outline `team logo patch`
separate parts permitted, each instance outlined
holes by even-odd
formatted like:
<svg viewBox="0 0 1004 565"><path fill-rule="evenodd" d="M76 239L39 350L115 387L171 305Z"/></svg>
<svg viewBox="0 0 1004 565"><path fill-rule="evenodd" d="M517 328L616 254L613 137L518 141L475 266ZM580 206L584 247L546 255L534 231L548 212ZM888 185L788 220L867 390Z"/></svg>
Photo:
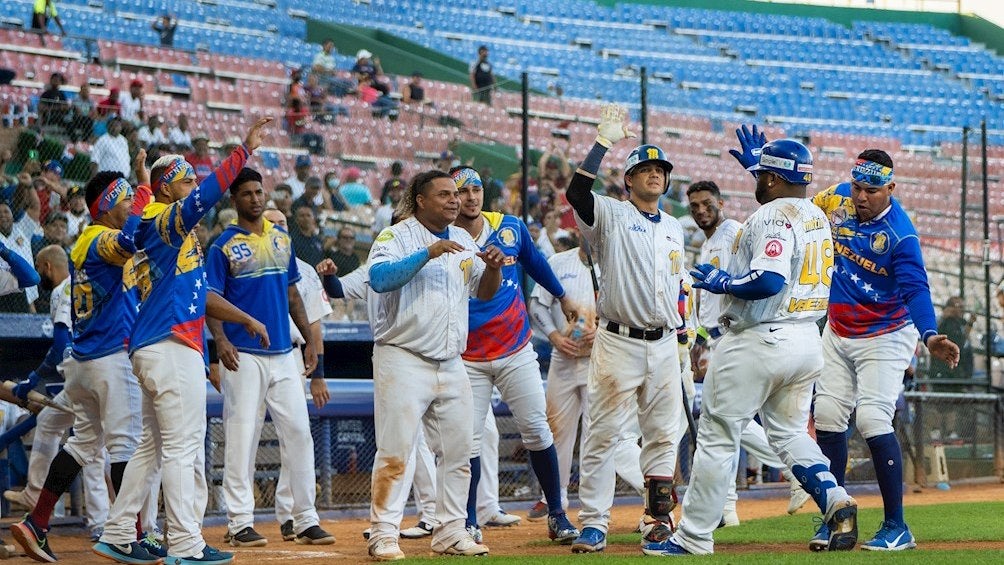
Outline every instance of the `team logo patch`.
<svg viewBox="0 0 1004 565"><path fill-rule="evenodd" d="M765 247L765 253L768 257L775 258L781 255L783 248L782 244L779 240L773 239L768 241Z"/></svg>
<svg viewBox="0 0 1004 565"><path fill-rule="evenodd" d="M515 232L512 228L506 227L499 231L498 235L498 239L501 244L506 247L514 247L516 244L516 236Z"/></svg>
<svg viewBox="0 0 1004 565"><path fill-rule="evenodd" d="M395 236L393 232L389 229L385 229L379 234L375 240L376 242L381 243L386 242L392 240Z"/></svg>
<svg viewBox="0 0 1004 565"><path fill-rule="evenodd" d="M872 251L878 254L883 254L889 249L889 236L883 231L881 231L876 233L872 234L870 244Z"/></svg>
<svg viewBox="0 0 1004 565"><path fill-rule="evenodd" d="M841 207L833 210L830 214L830 220L833 225L838 226L847 220L848 215L847 210Z"/></svg>

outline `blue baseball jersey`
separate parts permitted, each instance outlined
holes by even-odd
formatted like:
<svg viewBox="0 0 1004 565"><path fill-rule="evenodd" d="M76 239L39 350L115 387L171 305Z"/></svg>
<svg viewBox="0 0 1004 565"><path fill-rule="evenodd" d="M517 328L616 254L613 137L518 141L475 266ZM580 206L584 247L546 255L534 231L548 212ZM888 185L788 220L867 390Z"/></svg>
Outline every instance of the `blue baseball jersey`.
<svg viewBox="0 0 1004 565"><path fill-rule="evenodd" d="M144 208L143 218L135 233L138 251L133 260L133 270L141 302L129 346L129 352L174 337L186 345L204 354L205 350L204 323L207 286L201 247L194 232L195 226L220 199L249 157L249 151L240 144L215 172L204 180L185 198L169 204L154 201Z"/></svg>
<svg viewBox="0 0 1004 565"><path fill-rule="evenodd" d="M834 239L834 264L828 310L828 324L838 336L853 338L864 338L893 332L913 322L924 339L937 333L935 316L918 236L910 218L894 197L888 209L868 222L858 222L851 196L852 187L850 182L835 185L817 194L812 200L829 218Z"/></svg>
<svg viewBox="0 0 1004 565"><path fill-rule="evenodd" d="M522 294L522 266L531 277L557 298L564 296L564 290L544 257L536 248L526 225L514 216L491 212L483 212L485 228L489 233L483 245L479 240L482 249L493 244L505 253L501 286L492 299L487 301L471 298L469 302L469 331L466 351L462 354L463 359L470 361L487 361L500 359L516 352L528 342L531 336L530 324Z"/></svg>
<svg viewBox="0 0 1004 565"><path fill-rule="evenodd" d="M223 322L224 334L239 351L257 354L281 354L292 350L289 320L288 289L301 279L289 235L282 228L264 220L262 235L247 231L235 223L225 228L207 253L207 278L210 290L222 296L238 308L252 316L268 328L270 345L267 349L262 348L258 338L250 336L241 324Z"/></svg>

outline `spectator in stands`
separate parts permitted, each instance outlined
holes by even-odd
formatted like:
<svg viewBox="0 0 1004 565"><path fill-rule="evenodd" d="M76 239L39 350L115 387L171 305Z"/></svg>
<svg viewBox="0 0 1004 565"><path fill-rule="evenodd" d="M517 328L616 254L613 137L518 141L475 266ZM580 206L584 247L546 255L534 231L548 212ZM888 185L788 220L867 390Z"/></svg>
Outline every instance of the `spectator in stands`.
<svg viewBox="0 0 1004 565"><path fill-rule="evenodd" d="M169 143L167 135L163 132L163 122L159 116L155 114L149 117L144 125L139 128L137 134L139 140L141 144L141 148L149 150L156 146Z"/></svg>
<svg viewBox="0 0 1004 565"><path fill-rule="evenodd" d="M493 171L491 167L486 166L481 169L480 174L483 182L484 200L483 207L484 211L491 211L500 212L502 204L501 199L502 198L503 184L502 180L493 176Z"/></svg>
<svg viewBox="0 0 1004 565"><path fill-rule="evenodd" d="M5 148L0 150L0 201L10 203L18 186L18 181L16 177L6 173L8 163L12 162L13 154L11 150Z"/></svg>
<svg viewBox="0 0 1004 565"><path fill-rule="evenodd" d="M369 187L359 181L361 174L359 167L350 167L345 171L343 182L339 189L342 199L347 203L350 208L362 205L369 205L373 203L372 195Z"/></svg>
<svg viewBox="0 0 1004 565"><path fill-rule="evenodd" d="M89 140L92 134L94 123L97 116L97 110L95 102L90 97L90 84L85 81L80 85L78 95L70 102L69 115L66 125L66 132L70 139L75 142L83 140Z"/></svg>
<svg viewBox="0 0 1004 565"><path fill-rule="evenodd" d="M434 167L444 172L448 172L452 168L461 164L460 160L456 156L452 151L447 150L440 153L439 157L433 161Z"/></svg>
<svg viewBox="0 0 1004 565"><path fill-rule="evenodd" d="M291 106L292 100L299 99L305 105L309 102L309 98L303 83L303 72L301 68L295 68L290 71L290 81L287 87L284 104L287 108Z"/></svg>
<svg viewBox="0 0 1004 565"><path fill-rule="evenodd" d="M190 129L187 114L178 114L176 124L171 127L167 135L168 141L173 147L174 151L179 152L190 151L193 147L193 141Z"/></svg>
<svg viewBox="0 0 1004 565"><path fill-rule="evenodd" d="M285 117L292 147L306 149L313 154L324 155L324 141L320 135L308 129L308 126L311 122L311 114L300 98L292 98Z"/></svg>
<svg viewBox="0 0 1004 565"><path fill-rule="evenodd" d="M62 92L61 88L65 83L65 79L62 73L58 72L53 72L50 76L48 87L40 96L38 102L38 114L42 125L54 125L63 126L66 115L69 107L65 93Z"/></svg>
<svg viewBox="0 0 1004 565"><path fill-rule="evenodd" d="M187 162L192 165L195 171L197 182L200 183L211 174L216 167L216 161L210 151L208 134L204 133L196 133L192 139L193 151L184 155Z"/></svg>
<svg viewBox="0 0 1004 565"><path fill-rule="evenodd" d="M274 188L271 195L271 202L274 207L281 212L289 219L292 215L292 205L293 199L292 194L292 190L288 184L284 183L279 183Z"/></svg>
<svg viewBox="0 0 1004 565"><path fill-rule="evenodd" d="M67 236L70 241L75 240L78 235L91 223L91 217L86 205L85 192L84 188L78 185L73 185L67 192L67 205L66 209L67 223Z"/></svg>
<svg viewBox="0 0 1004 565"><path fill-rule="evenodd" d="M177 26L177 19L172 13L166 13L157 17L151 24L151 29L158 33L160 45L166 47L173 47L174 36Z"/></svg>
<svg viewBox="0 0 1004 565"><path fill-rule="evenodd" d="M335 49L333 40L329 38L323 41L321 49L313 59L311 69L312 74L317 76L321 85L331 94L338 97L342 97L354 91L356 86L354 81L344 79L337 76L336 62L334 56Z"/></svg>
<svg viewBox="0 0 1004 565"><path fill-rule="evenodd" d="M381 67L379 57L374 57L371 52L365 49L360 49L356 55L356 61L351 70L355 79L361 84L367 79L371 86L386 96L390 94L390 87L382 80L383 72Z"/></svg>
<svg viewBox="0 0 1004 565"><path fill-rule="evenodd" d="M31 242L32 254L35 257L41 249L49 245L57 245L64 248L69 244L68 232L68 220L66 214L57 209L49 212L45 219L42 236L33 237Z"/></svg>
<svg viewBox="0 0 1004 565"><path fill-rule="evenodd" d="M374 85L373 79L369 78L362 78L359 82L357 92L359 99L371 107L371 112L373 117L389 117L396 119L398 112L398 102L387 95L383 94Z"/></svg>
<svg viewBox="0 0 1004 565"><path fill-rule="evenodd" d="M30 243L30 238L22 234L14 227L14 217L10 206L5 202L0 202L0 243L11 252L16 254L29 264L33 264L33 258ZM25 289L25 293L15 293L4 296L0 301L0 312L28 312L32 311L31 305L38 296L38 289L36 285Z"/></svg>
<svg viewBox="0 0 1004 565"><path fill-rule="evenodd" d="M122 121L117 118L111 118L107 125L107 131L95 143L91 152L91 177L99 171L118 171L127 176L131 173L132 168L129 153L128 141L122 133Z"/></svg>
<svg viewBox="0 0 1004 565"><path fill-rule="evenodd" d="M339 174L336 170L330 170L325 174L324 181L324 187L327 192L326 204L330 206L329 210L334 211L340 211L347 210L349 207L342 197L339 190L340 183Z"/></svg>
<svg viewBox="0 0 1004 565"><path fill-rule="evenodd" d="M391 190L407 185L407 181L403 177L403 164L399 161L394 161L390 167L391 178L385 181L381 189L379 201L381 204L385 204L390 201L389 194Z"/></svg>
<svg viewBox="0 0 1004 565"><path fill-rule="evenodd" d="M290 226L289 232L295 255L302 260L312 265L316 265L324 259L324 242L321 236L320 231L313 209L309 206L302 206L295 209L293 215L294 221Z"/></svg>
<svg viewBox="0 0 1004 565"><path fill-rule="evenodd" d="M62 180L63 170L62 164L56 160L50 160L44 164L40 175L35 180L35 185L40 202L40 217L45 218L51 210L59 209L68 192Z"/></svg>
<svg viewBox="0 0 1004 565"><path fill-rule="evenodd" d="M319 216L322 209L324 208L325 197L322 191L322 183L320 178L316 176L311 176L305 182L305 186L304 193L294 200L291 208L296 209L302 206L309 206L312 210L315 216Z"/></svg>
<svg viewBox="0 0 1004 565"><path fill-rule="evenodd" d="M469 72L470 76L470 82L474 100L485 104L491 106L492 102L491 97L495 82L492 65L488 59L489 53L489 48L485 45L481 45L478 49L478 57L470 66Z"/></svg>
<svg viewBox="0 0 1004 565"><path fill-rule="evenodd" d="M14 225L14 229L29 239L29 244L37 236L42 236L43 232L41 224L41 206L39 196L37 191L38 179L33 179L36 184L36 189L25 192L26 200L24 212Z"/></svg>
<svg viewBox="0 0 1004 565"><path fill-rule="evenodd" d="M374 222L372 234L374 238L385 228L391 225L393 222L394 215L407 187L407 183L402 180L396 178L388 181L389 187L385 186L387 197L385 203L380 206L374 214Z"/></svg>
<svg viewBox="0 0 1004 565"><path fill-rule="evenodd" d="M326 257L333 260L337 268L337 273L340 277L346 275L360 266L360 260L358 256L355 252L356 236L355 231L349 227L342 227L338 232L337 237L334 242L327 246L326 253Z"/></svg>
<svg viewBox="0 0 1004 565"><path fill-rule="evenodd" d="M97 112L99 116L121 116L121 111L120 90L116 87L110 88L108 97L100 102L97 108Z"/></svg>
<svg viewBox="0 0 1004 565"><path fill-rule="evenodd" d="M226 208L219 211L212 223L212 228L207 230L207 240L204 248L208 250L221 234L225 228L236 221L238 217L235 209L231 208ZM208 225L209 221L204 221L199 223Z"/></svg>
<svg viewBox="0 0 1004 565"><path fill-rule="evenodd" d="M291 189L291 193L294 200L303 194L306 180L310 175L312 163L311 159L309 155L298 155L295 160L294 167L294 176L288 178L284 181Z"/></svg>
<svg viewBox="0 0 1004 565"><path fill-rule="evenodd" d="M50 19L54 20L59 28L61 36L65 36L66 32L63 24L58 15L56 4L56 0L35 0L33 6L32 29L40 32L40 39L43 46L45 45L45 34L47 33L48 25Z"/></svg>
<svg viewBox="0 0 1004 565"><path fill-rule="evenodd" d="M953 369L941 360L932 356L931 363L931 373L933 378L946 379L971 379L973 372L973 353L972 346L969 340L969 335L975 322L975 312L967 318L965 314L963 298L956 296L949 299L944 305L941 318L938 322L938 333L947 336L950 341L958 345L960 349L959 363ZM967 389L963 386L947 385L937 385L935 389L942 392L961 392Z"/></svg>
<svg viewBox="0 0 1004 565"><path fill-rule="evenodd" d="M120 116L124 121L137 126L141 125L144 118L143 102L144 88L144 82L138 78L134 78L130 83L128 92L122 92L119 94L120 112Z"/></svg>
<svg viewBox="0 0 1004 565"><path fill-rule="evenodd" d="M422 84L423 74L418 71L414 71L409 82L401 89L402 98L402 102L406 104L425 105L433 106L433 102L425 96L425 89Z"/></svg>
<svg viewBox="0 0 1004 565"><path fill-rule="evenodd" d="M303 93L307 100L310 111L315 121L320 121L324 123L334 123L336 115L341 115L347 117L350 115L348 109L344 106L340 104L334 104L328 100L328 93L326 89L320 85L318 75L312 74L307 77L306 84L303 88Z"/></svg>

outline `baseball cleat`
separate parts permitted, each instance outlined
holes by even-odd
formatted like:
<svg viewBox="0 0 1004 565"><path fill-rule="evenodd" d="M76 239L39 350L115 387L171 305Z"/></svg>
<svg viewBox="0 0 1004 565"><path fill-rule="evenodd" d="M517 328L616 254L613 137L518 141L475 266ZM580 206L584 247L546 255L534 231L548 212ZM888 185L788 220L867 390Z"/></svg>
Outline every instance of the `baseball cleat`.
<svg viewBox="0 0 1004 565"><path fill-rule="evenodd" d="M365 540L369 540L371 536L371 528L365 528L367 529L363 530L362 535ZM295 540L295 535L294 538Z"/></svg>
<svg viewBox="0 0 1004 565"><path fill-rule="evenodd" d="M313 525L297 535L295 539L296 543L302 545L330 545L335 543L335 536L325 531L318 525Z"/></svg>
<svg viewBox="0 0 1004 565"><path fill-rule="evenodd" d="M443 552L444 555L465 556L481 556L486 555L490 552L488 547L477 542L470 537L463 537Z"/></svg>
<svg viewBox="0 0 1004 565"><path fill-rule="evenodd" d="M662 541L656 542L647 542L643 541L642 546L642 551L645 555L660 556L689 555L691 553L678 544L671 537Z"/></svg>
<svg viewBox="0 0 1004 565"><path fill-rule="evenodd" d="M144 536L138 541L139 545L152 555L163 558L167 557L167 548L161 542L162 537L158 537L154 532L145 532L141 535Z"/></svg>
<svg viewBox="0 0 1004 565"><path fill-rule="evenodd" d="M47 540L46 531L36 525L32 519L31 515L27 515L23 520L12 525L10 528L12 535L25 552L28 557L36 561L50 563L56 562L57 558L51 549Z"/></svg>
<svg viewBox="0 0 1004 565"><path fill-rule="evenodd" d="M478 526L469 525L465 527L466 532L470 535L474 542L480 544L483 540L483 535L481 530Z"/></svg>
<svg viewBox="0 0 1004 565"><path fill-rule="evenodd" d="M583 553L602 552L606 547L606 537L604 533L597 528L591 527L585 527L579 536L572 542L571 549L573 553Z"/></svg>
<svg viewBox="0 0 1004 565"><path fill-rule="evenodd" d="M253 527L248 526L236 533L231 535L229 542L233 547L263 547L268 543L266 538L254 530Z"/></svg>
<svg viewBox="0 0 1004 565"><path fill-rule="evenodd" d="M99 542L92 547L92 551L96 554L119 563L130 565L159 565L163 563L163 559L150 553L137 542L122 545L102 542Z"/></svg>
<svg viewBox="0 0 1004 565"><path fill-rule="evenodd" d="M392 538L382 538L370 544L368 548L368 553L375 561L389 561L405 559L405 555L400 549L397 540Z"/></svg>
<svg viewBox="0 0 1004 565"><path fill-rule="evenodd" d="M282 523L280 527L281 534L284 541L291 541L295 540L295 536L292 518ZM364 538L368 539L368 536L364 535Z"/></svg>
<svg viewBox="0 0 1004 565"><path fill-rule="evenodd" d="M406 539L417 539L431 535L433 532L433 527L425 522L424 521L420 521L414 526L401 531L400 536Z"/></svg>
<svg viewBox="0 0 1004 565"><path fill-rule="evenodd" d="M801 485L796 480L792 480L790 488L790 495L789 504L786 512L791 515L795 514L800 509L809 501L811 500L811 495L803 489Z"/></svg>
<svg viewBox="0 0 1004 565"><path fill-rule="evenodd" d="M518 525L521 521L521 517L511 514L509 514L500 509L497 513L484 524L487 527L508 527Z"/></svg>
<svg viewBox="0 0 1004 565"><path fill-rule="evenodd" d="M538 500L528 512L527 519L532 522L544 520L548 515L548 507L546 503Z"/></svg>
<svg viewBox="0 0 1004 565"><path fill-rule="evenodd" d="M826 551L829 544L830 531L827 525L819 518L815 518L819 523L814 536L809 543L809 549L814 552Z"/></svg>
<svg viewBox="0 0 1004 565"><path fill-rule="evenodd" d="M548 516L547 522L548 526L548 535L550 539L563 545L567 545L572 543L579 537L580 533L576 527L570 523L565 512L560 513Z"/></svg>
<svg viewBox="0 0 1004 565"><path fill-rule="evenodd" d="M167 562L171 565L229 565L233 560L233 554L228 552L222 552L212 547L207 545L196 555L187 557L167 556Z"/></svg>
<svg viewBox="0 0 1004 565"><path fill-rule="evenodd" d="M732 527L739 526L740 522L739 518L735 509L731 509L724 512L720 523L718 528L727 527Z"/></svg>
<svg viewBox="0 0 1004 565"><path fill-rule="evenodd" d="M826 523L830 531L830 536L827 551L843 551L853 549L857 542L857 507L856 502L852 497L834 504L835 508Z"/></svg>
<svg viewBox="0 0 1004 565"><path fill-rule="evenodd" d="M915 540L906 524L900 524L889 521L883 521L879 530L872 539L862 545L862 550L877 551L898 551L916 548Z"/></svg>

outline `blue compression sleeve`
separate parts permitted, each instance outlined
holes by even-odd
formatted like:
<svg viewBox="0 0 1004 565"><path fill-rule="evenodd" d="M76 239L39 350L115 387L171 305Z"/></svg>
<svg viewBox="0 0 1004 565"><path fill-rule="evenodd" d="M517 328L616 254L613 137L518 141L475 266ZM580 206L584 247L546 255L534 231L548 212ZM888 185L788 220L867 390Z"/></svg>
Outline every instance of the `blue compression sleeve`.
<svg viewBox="0 0 1004 565"><path fill-rule="evenodd" d="M758 300L772 296L781 291L785 283L784 276L776 272L755 270L741 277L732 279L728 287L728 293L745 300Z"/></svg>
<svg viewBox="0 0 1004 565"><path fill-rule="evenodd" d="M322 282L325 292L328 294L329 298L344 298L344 291L340 279L335 275L324 275L322 278Z"/></svg>
<svg viewBox="0 0 1004 565"><path fill-rule="evenodd" d="M63 361L66 348L70 346L71 340L70 332L66 325L59 323L53 329L53 341L45 358L35 371L39 376L49 379L58 379L59 375L56 367Z"/></svg>
<svg viewBox="0 0 1004 565"><path fill-rule="evenodd" d="M11 272L18 281L19 288L25 288L35 286L40 283L40 277L31 264L17 253L1 245L0 246L0 258L7 262L10 267Z"/></svg>
<svg viewBox="0 0 1004 565"><path fill-rule="evenodd" d="M416 275L421 268L428 262L430 258L428 249L422 249L398 261L381 262L370 267L369 275L371 288L377 293L389 292L401 288Z"/></svg>

